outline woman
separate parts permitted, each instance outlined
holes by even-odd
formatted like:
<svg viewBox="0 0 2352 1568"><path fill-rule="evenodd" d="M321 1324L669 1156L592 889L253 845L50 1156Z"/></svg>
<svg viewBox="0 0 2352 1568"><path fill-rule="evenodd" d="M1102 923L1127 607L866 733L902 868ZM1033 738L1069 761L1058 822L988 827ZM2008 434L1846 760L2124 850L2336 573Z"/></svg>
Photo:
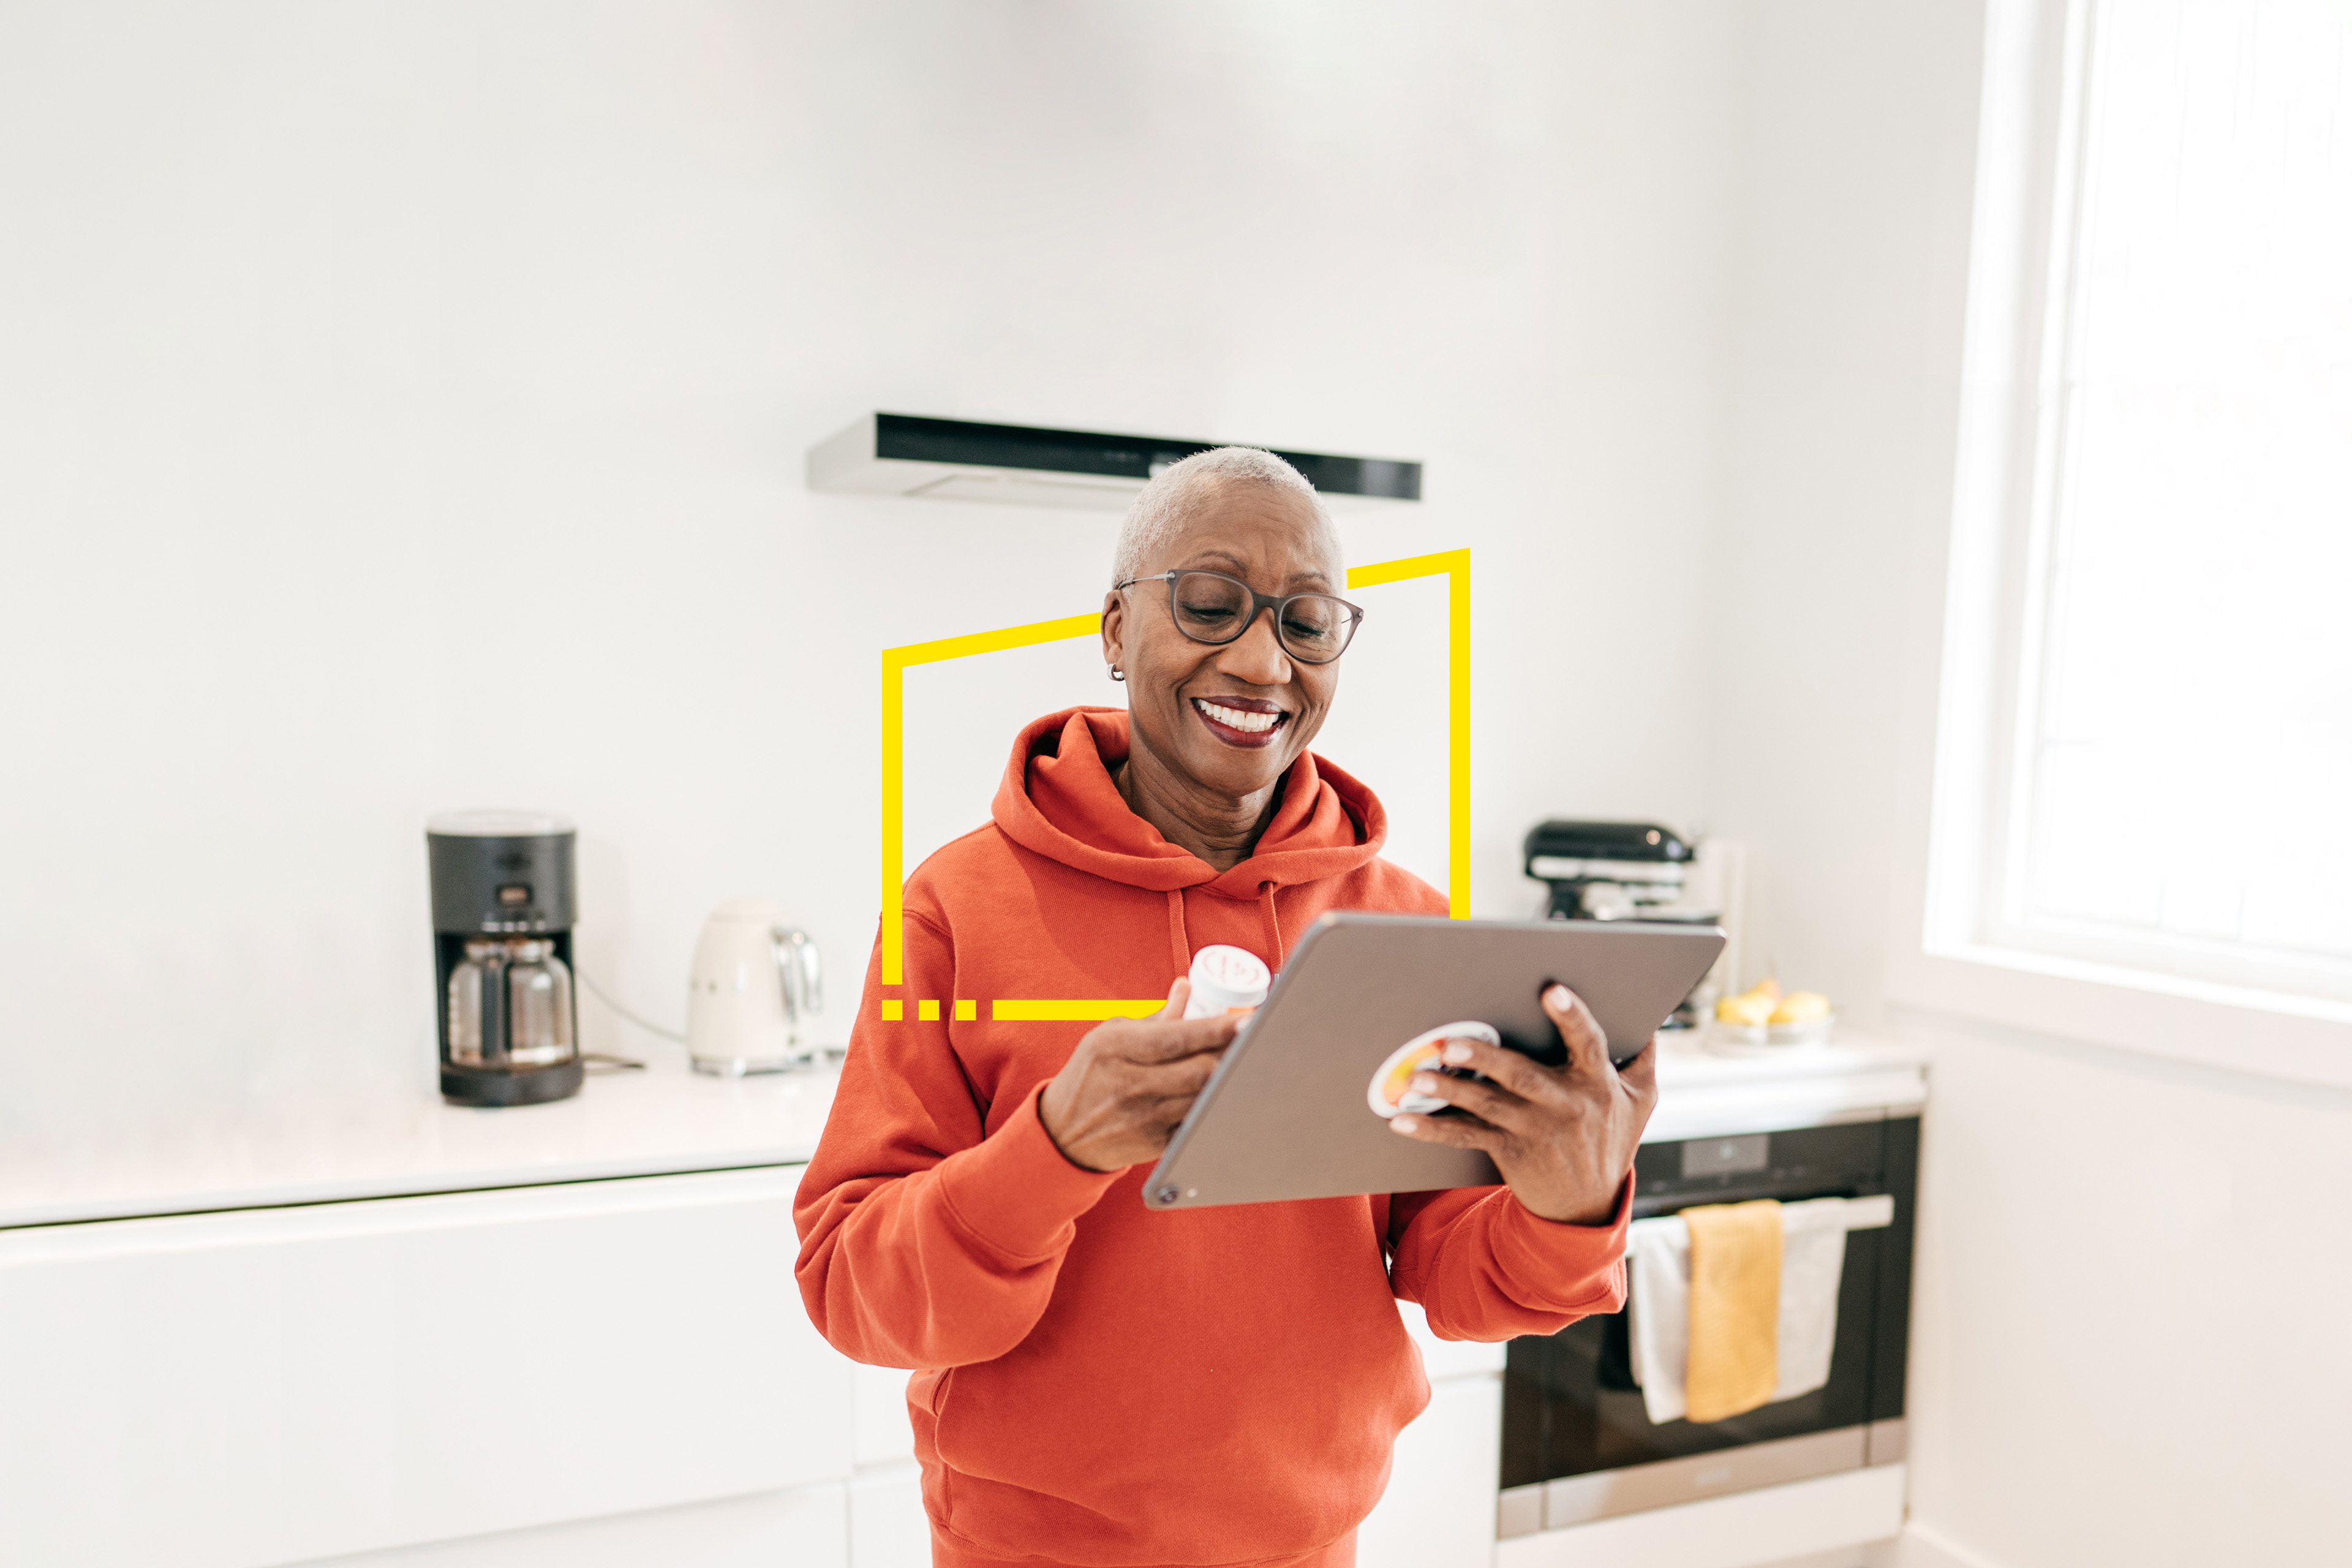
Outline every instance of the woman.
<svg viewBox="0 0 2352 1568"><path fill-rule="evenodd" d="M1111 679L1126 681L1129 711L1082 707L1035 721L1020 734L987 825L933 855L906 884L903 986L885 987L871 965L837 1100L798 1198L799 1278L813 1321L855 1359L917 1370L908 1392L938 1565L973 1568L1014 1562L1144 1568L1351 1563L1355 1527L1382 1493L1395 1433L1426 1404L1428 1388L1394 1299L1420 1301L1440 1336L1486 1341L1555 1331L1583 1313L1618 1310L1633 1155L1654 1096L1647 1054L1618 1074L1590 1014L1561 987L1544 999L1572 1055L1559 1071L1473 1040L1451 1042L1447 1056L1493 1080L1418 1079L1465 1116L1395 1118L1399 1134L1487 1150L1504 1187L1151 1213L1140 1184L1235 1031L1232 1019L1182 1020L1192 954L1211 942L1243 946L1279 967L1295 935L1328 909L1443 912L1442 895L1380 858L1385 815L1370 790L1306 750L1329 710L1357 613L1347 604L1336 530L1305 479L1268 453L1226 447L1177 463L1148 485L1123 526L1101 637ZM1157 1017L1101 1023L994 1022L959 1004L1003 997L1123 997L1167 994Z"/></svg>

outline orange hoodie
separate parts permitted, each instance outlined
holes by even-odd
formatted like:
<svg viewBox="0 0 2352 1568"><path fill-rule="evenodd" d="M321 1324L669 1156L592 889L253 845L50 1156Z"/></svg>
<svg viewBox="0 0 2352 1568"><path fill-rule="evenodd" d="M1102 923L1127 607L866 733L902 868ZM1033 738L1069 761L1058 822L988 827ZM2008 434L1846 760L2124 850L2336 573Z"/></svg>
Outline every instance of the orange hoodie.
<svg viewBox="0 0 2352 1568"><path fill-rule="evenodd" d="M1108 774L1129 747L1124 711L1082 708L1035 721L1020 734L987 825L931 856L906 884L904 984L886 988L870 964L835 1107L797 1200L798 1279L812 1319L833 1344L859 1362L918 1370L908 1393L939 1563L1026 1559L1113 1568L1285 1563L1344 1559L1352 1531L1383 1491L1395 1433L1425 1405L1429 1389L1394 1299L1421 1302L1439 1336L1486 1341L1557 1331L1580 1315L1621 1307L1628 1189L1611 1226L1581 1228L1534 1217L1502 1187L1152 1213L1139 1197L1148 1165L1099 1174L1068 1163L1042 1127L1036 1097L1092 1024L992 1021L995 998L1141 998L1165 994L1202 945L1231 942L1279 965L1294 935L1329 909L1443 912L1443 896L1377 856L1386 833L1383 808L1361 784L1312 754L1299 758L1254 855L1221 875L1129 811ZM881 1021L885 1001L903 1003L904 1021Z"/></svg>

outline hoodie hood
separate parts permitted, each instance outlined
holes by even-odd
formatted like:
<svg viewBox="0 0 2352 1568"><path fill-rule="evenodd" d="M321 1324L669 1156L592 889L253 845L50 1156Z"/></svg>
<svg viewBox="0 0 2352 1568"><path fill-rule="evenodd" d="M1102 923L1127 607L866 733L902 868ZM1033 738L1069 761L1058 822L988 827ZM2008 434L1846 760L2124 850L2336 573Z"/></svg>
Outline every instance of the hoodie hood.
<svg viewBox="0 0 2352 1568"><path fill-rule="evenodd" d="M1110 776L1129 752L1129 715L1124 710L1080 707L1048 715L1026 726L1018 736L992 806L993 820L1010 839L1027 849L1077 869L1129 886L1160 892L1199 889L1228 898L1256 899L1271 888L1296 886L1354 871L1377 858L1386 837L1385 810L1367 787L1324 759L1304 752L1284 777L1281 801L1251 857L1222 874L1190 852L1171 844L1129 807Z"/></svg>

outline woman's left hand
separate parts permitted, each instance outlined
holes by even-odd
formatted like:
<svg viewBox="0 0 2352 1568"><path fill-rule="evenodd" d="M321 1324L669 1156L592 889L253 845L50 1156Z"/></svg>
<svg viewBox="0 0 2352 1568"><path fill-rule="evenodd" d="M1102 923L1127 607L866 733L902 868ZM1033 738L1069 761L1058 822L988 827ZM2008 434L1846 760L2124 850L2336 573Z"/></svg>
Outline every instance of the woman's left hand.
<svg viewBox="0 0 2352 1568"><path fill-rule="evenodd" d="M1460 1114L1395 1116L1389 1123L1393 1131L1423 1141L1482 1150L1488 1154L1520 1203L1539 1218L1593 1226L1610 1220L1655 1100L1654 1042L1621 1070L1611 1063L1605 1036L1588 1007L1563 985L1553 984L1540 999L1568 1048L1565 1067L1548 1068L1514 1050L1475 1039L1449 1039L1442 1058L1447 1066L1472 1068L1482 1080L1431 1073L1415 1076L1412 1091L1450 1102Z"/></svg>

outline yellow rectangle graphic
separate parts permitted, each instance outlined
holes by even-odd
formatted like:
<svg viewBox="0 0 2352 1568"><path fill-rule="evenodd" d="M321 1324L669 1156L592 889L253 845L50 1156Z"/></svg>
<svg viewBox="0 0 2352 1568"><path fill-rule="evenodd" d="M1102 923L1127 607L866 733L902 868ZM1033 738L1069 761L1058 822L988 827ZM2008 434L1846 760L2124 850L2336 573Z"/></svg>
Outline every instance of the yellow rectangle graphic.
<svg viewBox="0 0 2352 1568"><path fill-rule="evenodd" d="M1351 589L1373 586L1456 571L1467 567L1469 551L1464 548L1350 567L1347 573L1347 585Z"/></svg>
<svg viewBox="0 0 2352 1568"><path fill-rule="evenodd" d="M991 1002L991 1015L993 1021L1096 1021L1124 1017L1147 1017L1158 1013L1165 1005L1165 998L1132 1000L1107 999L998 999Z"/></svg>
<svg viewBox="0 0 2352 1568"><path fill-rule="evenodd" d="M879 953L880 984L893 987L905 984L903 910L904 872L904 671L910 667L1098 634L1100 611L881 649L881 911ZM1349 568L1346 582L1352 590L1444 574L1448 579L1449 908L1454 919L1469 918L1471 859L1470 807L1470 550L1460 548ZM992 1017L1007 1020L1082 1020L1134 1016L1139 1002L1013 1000L992 1003ZM886 1010L885 1018L896 1020L900 1014Z"/></svg>

